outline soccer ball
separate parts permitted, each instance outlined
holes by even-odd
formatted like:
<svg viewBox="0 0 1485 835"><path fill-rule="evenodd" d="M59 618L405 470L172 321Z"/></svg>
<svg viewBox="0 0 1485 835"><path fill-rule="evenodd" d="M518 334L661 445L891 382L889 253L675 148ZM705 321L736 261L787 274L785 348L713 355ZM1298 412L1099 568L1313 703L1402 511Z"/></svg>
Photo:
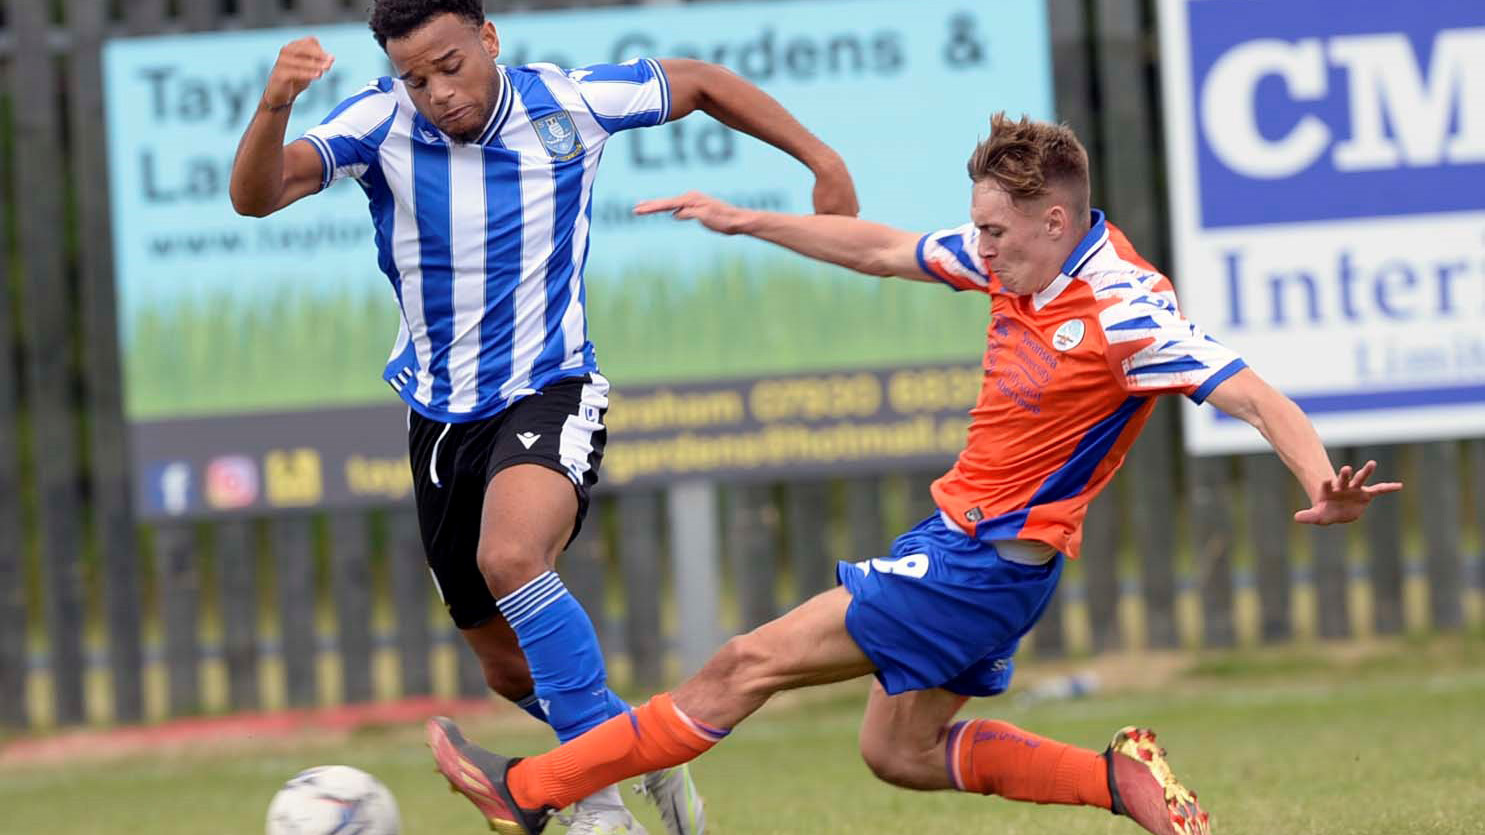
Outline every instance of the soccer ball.
<svg viewBox="0 0 1485 835"><path fill-rule="evenodd" d="M327 765L304 770L286 782L271 801L267 812L266 835L332 835L399 835L400 819L395 799L383 784L365 772L345 765Z"/></svg>

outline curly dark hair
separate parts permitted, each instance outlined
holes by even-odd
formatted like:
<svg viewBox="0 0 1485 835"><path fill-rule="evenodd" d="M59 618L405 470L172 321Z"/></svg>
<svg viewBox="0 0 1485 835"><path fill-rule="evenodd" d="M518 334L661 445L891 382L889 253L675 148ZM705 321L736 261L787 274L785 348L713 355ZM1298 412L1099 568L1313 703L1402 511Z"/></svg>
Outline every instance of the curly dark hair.
<svg viewBox="0 0 1485 835"><path fill-rule="evenodd" d="M384 49L388 40L403 37L418 29L435 17L447 13L456 14L477 27L485 21L482 0L374 0L371 6L369 25L378 44Z"/></svg>

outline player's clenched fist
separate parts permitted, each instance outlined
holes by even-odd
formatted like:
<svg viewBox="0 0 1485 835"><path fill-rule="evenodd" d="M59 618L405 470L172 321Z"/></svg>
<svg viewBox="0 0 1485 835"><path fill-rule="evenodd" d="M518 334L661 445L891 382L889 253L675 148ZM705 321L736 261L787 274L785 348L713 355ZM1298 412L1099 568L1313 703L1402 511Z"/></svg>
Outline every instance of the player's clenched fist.
<svg viewBox="0 0 1485 835"><path fill-rule="evenodd" d="M282 48L270 74L264 96L264 106L274 110L288 107L311 83L324 75L334 63L334 57L323 49L318 40L311 36L292 41Z"/></svg>

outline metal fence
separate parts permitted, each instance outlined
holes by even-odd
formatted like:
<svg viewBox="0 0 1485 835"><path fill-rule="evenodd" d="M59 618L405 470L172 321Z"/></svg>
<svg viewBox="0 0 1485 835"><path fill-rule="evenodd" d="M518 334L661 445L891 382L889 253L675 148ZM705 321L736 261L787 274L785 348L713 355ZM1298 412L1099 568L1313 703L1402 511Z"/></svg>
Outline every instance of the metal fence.
<svg viewBox="0 0 1485 835"><path fill-rule="evenodd" d="M479 667L453 636L432 597L410 507L141 528L131 517L121 402L102 114L100 45L112 36L364 20L364 0L8 0L0 33L0 129L7 258L0 260L0 727L71 724L445 692L484 693ZM1104 651L1122 647L1218 646L1462 627L1481 618L1479 553L1485 540L1485 440L1333 451L1341 459L1377 458L1383 474L1409 480L1404 496L1378 503L1361 526L1308 530L1289 521L1300 493L1273 455L1188 460L1179 452L1176 409L1162 403L1117 482L1089 513L1084 553L1031 642L1037 654ZM562 561L563 574L593 614L622 678L649 686L692 664L730 629L750 628L833 581L832 560L883 554L893 530L930 511L926 473L882 473L880 478L719 486L705 483L601 495L587 532ZM1138 0L1049 0L1058 111L1085 139L1094 157L1096 200L1157 263L1168 263L1153 10ZM667 519L719 513L720 541L694 541ZM486 4L491 14L572 3Z"/></svg>

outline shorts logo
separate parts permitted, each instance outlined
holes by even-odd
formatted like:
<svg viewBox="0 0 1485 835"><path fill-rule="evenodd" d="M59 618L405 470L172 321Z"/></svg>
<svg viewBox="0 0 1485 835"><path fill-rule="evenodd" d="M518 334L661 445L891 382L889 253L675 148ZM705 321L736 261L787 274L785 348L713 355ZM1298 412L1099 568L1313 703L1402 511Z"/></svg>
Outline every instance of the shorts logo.
<svg viewBox="0 0 1485 835"><path fill-rule="evenodd" d="M854 563L855 567L865 575L870 575L873 570L880 573L919 579L925 577L930 566L930 557L925 553L916 553L897 558L875 558Z"/></svg>
<svg viewBox="0 0 1485 835"><path fill-rule="evenodd" d="M1054 348L1061 352L1066 352L1078 346L1084 338L1086 329L1083 321L1075 318L1064 323L1055 331L1052 342Z"/></svg>
<svg viewBox="0 0 1485 835"><path fill-rule="evenodd" d="M557 161L565 161L573 158L585 149L579 139L570 113L564 111L535 120L533 124L540 139L551 156Z"/></svg>
<svg viewBox="0 0 1485 835"><path fill-rule="evenodd" d="M965 512L965 518L972 523L977 523L984 518L984 513L979 507L973 507Z"/></svg>
<svg viewBox="0 0 1485 835"><path fill-rule="evenodd" d="M525 449L530 450L536 441L540 439L541 435L528 432L523 432L516 435L517 439L521 442Z"/></svg>

